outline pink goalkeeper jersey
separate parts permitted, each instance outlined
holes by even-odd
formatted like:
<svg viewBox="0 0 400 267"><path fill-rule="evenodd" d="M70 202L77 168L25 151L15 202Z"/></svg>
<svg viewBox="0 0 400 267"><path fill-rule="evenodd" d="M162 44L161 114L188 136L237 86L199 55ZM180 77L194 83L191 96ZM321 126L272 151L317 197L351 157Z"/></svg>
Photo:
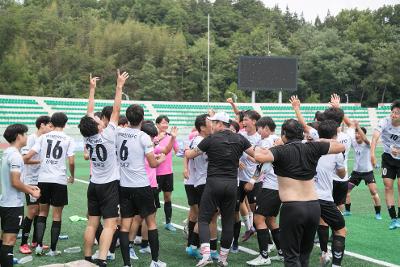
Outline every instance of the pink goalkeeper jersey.
<svg viewBox="0 0 400 267"><path fill-rule="evenodd" d="M145 167L148 178L150 182L150 186L153 188L157 188L158 186L157 180L156 177L156 170L155 168L151 168L146 158L145 161ZM153 152L155 155L160 154L161 150L161 149L158 145L154 150Z"/></svg>
<svg viewBox="0 0 400 267"><path fill-rule="evenodd" d="M156 175L160 176L161 175L171 174L173 172L172 167L172 149L166 156L166 160L162 163L156 168ZM156 147L166 147L170 141L171 136L169 135L168 135L164 137ZM177 141L175 140L173 147L173 149L178 150L179 148Z"/></svg>

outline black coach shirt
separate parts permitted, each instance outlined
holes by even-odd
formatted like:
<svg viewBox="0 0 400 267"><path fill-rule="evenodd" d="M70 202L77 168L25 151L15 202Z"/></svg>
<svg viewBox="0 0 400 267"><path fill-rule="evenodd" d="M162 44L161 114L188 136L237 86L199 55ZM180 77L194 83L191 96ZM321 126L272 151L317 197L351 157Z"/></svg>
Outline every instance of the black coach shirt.
<svg viewBox="0 0 400 267"><path fill-rule="evenodd" d="M293 141L284 145L273 147L270 150L274 157L273 167L276 175L283 177L287 177L299 180L311 180L315 176L317 163L320 157L328 153L330 147L330 143L324 142L313 142L303 143L300 141Z"/></svg>
<svg viewBox="0 0 400 267"><path fill-rule="evenodd" d="M245 150L251 147L250 143L246 138L241 135L225 129L224 131L218 132L207 137L200 142L198 146L199 149L207 154L208 158L207 178L227 178L236 180L237 178L239 164L239 160Z"/></svg>

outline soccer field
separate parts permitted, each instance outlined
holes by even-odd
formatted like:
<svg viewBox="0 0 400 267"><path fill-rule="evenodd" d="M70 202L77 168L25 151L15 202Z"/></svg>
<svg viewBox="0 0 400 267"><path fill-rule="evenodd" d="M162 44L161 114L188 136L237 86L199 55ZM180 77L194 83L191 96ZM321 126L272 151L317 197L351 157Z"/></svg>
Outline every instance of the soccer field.
<svg viewBox="0 0 400 267"><path fill-rule="evenodd" d="M366 186L362 184L352 192L352 216L346 218L346 224L348 231L348 236L346 240L346 251L394 264L389 266L400 265L400 257L398 253L400 242L400 229L388 231L389 217L384 203L383 184L378 169L375 173L380 195L382 202L382 221L375 220L372 202L369 192ZM77 153L76 158L77 167L75 184L69 186L69 204L64 210L61 234L69 234L69 240L59 240L58 249L62 251L66 248L76 246L83 248L83 235L86 223L82 221L73 223L68 218L73 215L85 217L87 208L86 199L86 192L89 173L88 162L83 160L83 153ZM170 266L195 266L196 261L185 254L186 241L181 229L174 233L166 231L163 227L164 215L162 207L158 212L158 219L160 242L160 259ZM173 203L181 207L173 207L173 223L183 225L182 221L187 217L187 203L182 180L182 159L174 157L174 166L175 182L174 186ZM229 254L229 266L246 266L246 261L257 257L250 254L251 250L258 251L257 240L255 236L248 241L239 245L249 249L249 253L241 251L237 254ZM84 258L82 253L72 254L61 253L63 254L53 258L45 256L34 256L33 261L24 266L38 266L56 263L63 263ZM343 266L381 266L346 254L343 261ZM132 262L134 266L150 266L150 254L141 254L136 250L140 260ZM319 248L315 247L311 256L310 266L319 266ZM116 261L109 262L109 266L123 266L119 249L116 250ZM50 243L50 237L51 219L48 219L45 241L46 245ZM14 250L17 258L24 257L17 252L20 240ZM353 158L351 153L349 163L349 171L352 167ZM283 263L273 263L272 266L283 266ZM243 227L241 233L245 233Z"/></svg>

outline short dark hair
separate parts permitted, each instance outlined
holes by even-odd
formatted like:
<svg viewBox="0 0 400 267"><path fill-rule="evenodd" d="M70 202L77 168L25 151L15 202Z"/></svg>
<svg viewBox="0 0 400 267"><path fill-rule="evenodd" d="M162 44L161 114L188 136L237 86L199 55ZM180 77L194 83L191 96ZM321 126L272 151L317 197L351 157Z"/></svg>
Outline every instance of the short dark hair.
<svg viewBox="0 0 400 267"><path fill-rule="evenodd" d="M331 139L335 136L337 135L337 129L339 126L337 122L333 120L325 120L321 122L320 121L318 128L318 134L320 138Z"/></svg>
<svg viewBox="0 0 400 267"><path fill-rule="evenodd" d="M200 114L202 115L198 115L195 120L195 127L196 129L200 134L201 130L201 126L207 127L206 126L206 122L208 115L209 114Z"/></svg>
<svg viewBox="0 0 400 267"><path fill-rule="evenodd" d="M36 120L35 124L37 129L39 129L41 125L42 124L46 125L50 123L51 118L49 116L45 115L41 116L39 116Z"/></svg>
<svg viewBox="0 0 400 267"><path fill-rule="evenodd" d="M320 121L315 121L307 123L307 125L317 130L318 130L319 125Z"/></svg>
<svg viewBox="0 0 400 267"><path fill-rule="evenodd" d="M265 117L261 117L256 123L256 128L261 127L263 128L268 127L270 131L274 132L276 128L276 125L274 121L271 117L267 116L263 116Z"/></svg>
<svg viewBox="0 0 400 267"><path fill-rule="evenodd" d="M103 119L104 117L108 120L110 120L112 112L113 112L113 106L104 106L101 112L101 114L100 118Z"/></svg>
<svg viewBox="0 0 400 267"><path fill-rule="evenodd" d="M314 117L314 121L323 121L324 119L324 113L320 111L316 111Z"/></svg>
<svg viewBox="0 0 400 267"><path fill-rule="evenodd" d="M100 118L100 120L102 116L102 112L98 111L99 112L95 112L94 115L96 117Z"/></svg>
<svg viewBox="0 0 400 267"><path fill-rule="evenodd" d="M133 104L128 107L126 111L126 116L131 126L137 126L143 121L144 117L144 110L141 106L137 104Z"/></svg>
<svg viewBox="0 0 400 267"><path fill-rule="evenodd" d="M287 140L303 140L304 138L304 129L303 127L297 120L293 119L289 119L285 120L281 128L281 135L286 137Z"/></svg>
<svg viewBox="0 0 400 267"><path fill-rule="evenodd" d="M86 116L82 117L78 126L78 127L80 130L81 135L84 137L90 137L95 135L98 134L99 130L98 129L98 124L92 117L85 115Z"/></svg>
<svg viewBox="0 0 400 267"><path fill-rule="evenodd" d="M360 127L361 129L364 133L365 135L367 133L367 129L364 127ZM358 132L358 130L356 127L356 132Z"/></svg>
<svg viewBox="0 0 400 267"><path fill-rule="evenodd" d="M64 128L68 120L68 118L66 114L62 112L55 112L51 117L51 122L55 128L56 127Z"/></svg>
<svg viewBox="0 0 400 267"><path fill-rule="evenodd" d="M400 108L400 100L395 100L391 105L391 110L392 112L394 108Z"/></svg>
<svg viewBox="0 0 400 267"><path fill-rule="evenodd" d="M257 111L253 110L247 110L246 112L245 110L244 117L247 117L251 119L251 120L255 120L258 121L261 117L261 116Z"/></svg>
<svg viewBox="0 0 400 267"><path fill-rule="evenodd" d="M162 122L162 120L164 120L168 122L169 123L170 121L168 117L169 116L163 115L159 115L156 119L156 124L158 124Z"/></svg>
<svg viewBox="0 0 400 267"><path fill-rule="evenodd" d="M22 124L13 124L8 126L3 134L3 136L7 141L10 144L16 141L18 135L22 135L28 132L28 128L26 125Z"/></svg>
<svg viewBox="0 0 400 267"><path fill-rule="evenodd" d="M118 126L119 126L123 125L128 124L128 120L126 116L124 115L120 115L118 122Z"/></svg>
<svg viewBox="0 0 400 267"><path fill-rule="evenodd" d="M336 122L340 126L343 120L344 115L344 111L343 110L339 108L334 108L332 107L325 110L323 116L323 120L332 120Z"/></svg>
<svg viewBox="0 0 400 267"><path fill-rule="evenodd" d="M142 131L149 135L149 136L154 138L155 137L158 135L158 131L153 122L151 121L145 121L142 123L141 130Z"/></svg>
<svg viewBox="0 0 400 267"><path fill-rule="evenodd" d="M230 125L233 126L237 134L239 132L240 128L240 127L237 121L233 120L230 120Z"/></svg>
<svg viewBox="0 0 400 267"><path fill-rule="evenodd" d="M246 111L242 110L241 111L240 110L238 114L239 118L239 122L242 122Z"/></svg>

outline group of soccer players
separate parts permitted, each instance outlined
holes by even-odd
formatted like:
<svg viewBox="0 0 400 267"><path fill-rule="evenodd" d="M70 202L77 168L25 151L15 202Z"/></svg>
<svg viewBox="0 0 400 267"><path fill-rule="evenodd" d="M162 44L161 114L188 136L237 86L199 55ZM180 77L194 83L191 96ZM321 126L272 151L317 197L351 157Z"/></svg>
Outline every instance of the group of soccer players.
<svg viewBox="0 0 400 267"><path fill-rule="evenodd" d="M284 261L285 266L307 266L316 234L319 238L322 265L340 266L344 255L346 231L344 216L351 215L350 191L362 181L368 186L373 200L376 219L381 220L381 206L373 171L376 164L375 148L381 135L384 148L382 159L382 175L385 186L385 198L391 220L389 229L400 228L400 220L396 214L393 189L396 178L400 176L400 101L393 102L390 115L380 121L370 142L366 135L366 129L347 116L340 107L340 97L333 95L328 109L315 115L315 122L307 123L302 116L299 99L294 95L290 101L298 119L288 119L283 123L280 137L275 134L276 124L270 116L262 117L255 110L239 111L232 100L228 99L237 116L233 120L224 112L198 115L184 153L184 182L189 205L187 253L199 260L196 266L205 266L214 262L219 266L227 266L228 252L237 253L242 217L246 230L242 240L246 241L256 232L260 255L246 264L253 266L270 265L272 260ZM113 107L104 107L100 114L94 113L97 77L90 77L89 96L87 113L80 121L79 128L84 140L85 156L90 162L90 181L87 192L87 225L84 235L84 259L100 266L107 266L107 260L115 258L115 248L118 239L124 266L131 266L131 259L137 259L133 246L136 235L142 236L141 253L151 252L151 267L167 265L159 259L159 241L155 214L160 205L159 194L162 190L164 195L165 229L176 232L171 222L172 212L171 196L173 188L172 150L178 151L176 126L168 132L169 117L161 116L154 122L144 120L144 109L139 105L131 105L125 110L126 117L120 116L123 85L130 75L118 72ZM64 131L68 118L64 113L58 112L50 116L39 116L36 121L37 131L28 137L26 125L16 124L8 126L3 135L10 145L2 154L0 213L2 231L0 257L0 266L13 266L13 250L18 233L22 227L21 253L30 254L32 246L37 254L43 254L47 247L43 242L49 208L52 207L51 243L47 256L58 256L57 243L60 235L63 207L68 204L67 183L74 183L75 165L74 160L75 142ZM352 173L348 174L347 161L351 146L355 152L355 161ZM328 251L329 228L333 229L332 254ZM218 253L218 218L221 218L220 252ZM96 241L99 245L99 251L93 255L93 246ZM27 245L33 223L33 234L31 246ZM277 255L269 256L272 247L277 249ZM28 208L24 219L24 197Z"/></svg>

